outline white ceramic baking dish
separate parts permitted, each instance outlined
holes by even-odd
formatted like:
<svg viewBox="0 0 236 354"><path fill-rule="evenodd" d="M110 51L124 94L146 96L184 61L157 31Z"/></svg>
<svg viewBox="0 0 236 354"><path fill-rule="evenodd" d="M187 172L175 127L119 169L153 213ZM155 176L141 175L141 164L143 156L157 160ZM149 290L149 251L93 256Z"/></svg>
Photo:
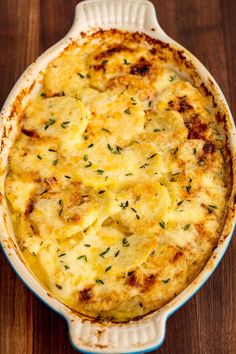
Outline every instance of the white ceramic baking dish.
<svg viewBox="0 0 236 354"><path fill-rule="evenodd" d="M167 318L177 310L198 291L213 272L222 258L233 234L234 218L233 192L228 207L228 217L221 238L208 263L196 279L181 293L163 308L139 320L123 324L101 323L87 319L67 307L51 296L39 283L27 268L16 242L10 221L4 191L4 178L6 174L9 149L14 139L17 129L17 122L20 112L25 106L30 97L40 90L40 77L47 64L56 57L74 40L80 41L80 32L93 32L100 28L105 29L116 28L143 32L153 38L158 39L182 50L187 59L191 60L205 85L213 90L216 101L223 107L226 115L228 134L228 143L231 155L235 157L236 135L233 119L223 94L213 78L202 64L191 54L168 36L161 28L156 17L154 6L148 0L88 0L78 4L76 8L75 20L71 29L65 37L42 55L26 70L17 82L8 97L1 113L0 178L0 236L1 244L6 256L14 269L27 286L43 301L65 318L68 323L71 341L75 348L90 353L144 353L160 347L164 339ZM235 164L235 158L232 159L233 171Z"/></svg>

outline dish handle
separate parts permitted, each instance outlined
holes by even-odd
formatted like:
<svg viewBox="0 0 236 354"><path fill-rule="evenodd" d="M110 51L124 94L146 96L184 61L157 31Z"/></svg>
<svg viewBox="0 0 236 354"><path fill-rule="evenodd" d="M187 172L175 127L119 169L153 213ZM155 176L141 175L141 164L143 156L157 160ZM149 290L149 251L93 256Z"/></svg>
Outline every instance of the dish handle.
<svg viewBox="0 0 236 354"><path fill-rule="evenodd" d="M71 37L78 36L83 31L85 31L91 28L98 27L103 29L116 28L153 33L161 39L164 40L169 38L159 25L154 6L150 1L146 0L86 0L79 3L76 7L75 17L73 25L69 33Z"/></svg>
<svg viewBox="0 0 236 354"><path fill-rule="evenodd" d="M165 338L167 314L167 312L157 314L148 316L138 321L132 321L127 324L104 324L93 321L84 320L71 313L68 319L70 338L72 345L78 350L90 353L112 354L133 353L141 353L159 348L162 344Z"/></svg>

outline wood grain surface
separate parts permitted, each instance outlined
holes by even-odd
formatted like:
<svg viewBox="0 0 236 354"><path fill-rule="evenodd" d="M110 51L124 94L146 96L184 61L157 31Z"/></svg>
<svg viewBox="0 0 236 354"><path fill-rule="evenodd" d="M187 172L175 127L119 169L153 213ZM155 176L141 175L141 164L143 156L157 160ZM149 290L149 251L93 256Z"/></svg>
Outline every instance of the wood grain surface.
<svg viewBox="0 0 236 354"><path fill-rule="evenodd" d="M181 309L168 320L166 340L161 348L153 353L178 354L236 354L236 303L235 299L236 289L236 240L234 237L223 260L214 274L202 289ZM235 117L236 111L236 38L235 34L236 0L153 0L157 10L160 23L167 33L195 54L211 72L221 86ZM72 23L77 0L0 0L0 105L2 106L12 86L22 72L38 55L65 35ZM0 354L71 354L76 352L71 346L65 321L39 301L23 284L15 274L1 252L0 257Z"/></svg>

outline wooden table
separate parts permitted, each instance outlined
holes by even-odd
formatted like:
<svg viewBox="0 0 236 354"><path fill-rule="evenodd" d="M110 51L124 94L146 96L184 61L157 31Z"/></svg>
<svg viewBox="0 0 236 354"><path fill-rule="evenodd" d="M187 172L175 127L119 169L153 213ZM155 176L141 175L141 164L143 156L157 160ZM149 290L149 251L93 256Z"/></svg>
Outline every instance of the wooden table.
<svg viewBox="0 0 236 354"><path fill-rule="evenodd" d="M158 12L159 21L166 32L196 55L211 72L221 86L234 114L236 114L236 40L235 32L236 12L236 0L153 0ZM161 348L154 353L177 354L236 354L236 303L235 299L236 289L236 239L234 238L222 262L211 278L198 294L179 311L168 320L166 341ZM43 51L64 36L72 24L75 6L79 0L0 0L0 7L0 101L2 105L15 81L25 68ZM67 328L65 321L39 301L23 284L15 274L1 252L0 257L0 354L48 354L77 353L70 345Z"/></svg>

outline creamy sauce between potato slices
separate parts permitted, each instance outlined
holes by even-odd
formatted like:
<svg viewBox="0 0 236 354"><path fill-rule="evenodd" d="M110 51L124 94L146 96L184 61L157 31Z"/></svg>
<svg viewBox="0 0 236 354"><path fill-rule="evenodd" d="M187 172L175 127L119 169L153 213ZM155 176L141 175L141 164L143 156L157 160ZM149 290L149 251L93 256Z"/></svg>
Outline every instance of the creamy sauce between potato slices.
<svg viewBox="0 0 236 354"><path fill-rule="evenodd" d="M224 220L225 207L229 193L229 172L226 151L226 137L222 122L217 121L218 109L211 94L183 78L181 74L173 69L176 65L176 51L144 35L111 30L104 31L85 37L82 46L73 45L46 67L42 92L29 103L22 115L18 136L11 150L5 187L17 239L23 254L33 272L54 296L75 310L94 318L119 322L137 318L161 307L183 290L199 273L206 263L218 241Z"/></svg>

